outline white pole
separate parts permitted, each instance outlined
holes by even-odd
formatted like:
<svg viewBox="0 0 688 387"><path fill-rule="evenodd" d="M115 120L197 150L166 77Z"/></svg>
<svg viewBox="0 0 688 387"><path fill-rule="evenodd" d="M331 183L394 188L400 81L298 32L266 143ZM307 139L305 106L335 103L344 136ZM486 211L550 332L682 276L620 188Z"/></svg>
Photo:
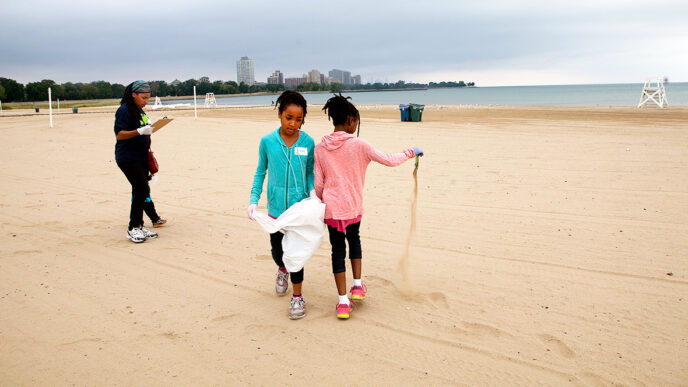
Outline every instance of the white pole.
<svg viewBox="0 0 688 387"><path fill-rule="evenodd" d="M60 100L61 99L57 98L57 102L58 114L60 111Z"/></svg>
<svg viewBox="0 0 688 387"><path fill-rule="evenodd" d="M197 109L196 92L196 88L194 85L193 89L194 95L194 107L195 121L197 118Z"/></svg>
<svg viewBox="0 0 688 387"><path fill-rule="evenodd" d="M53 127L52 110L51 88L48 89L49 95L49 109L50 121L50 125L51 129Z"/></svg>

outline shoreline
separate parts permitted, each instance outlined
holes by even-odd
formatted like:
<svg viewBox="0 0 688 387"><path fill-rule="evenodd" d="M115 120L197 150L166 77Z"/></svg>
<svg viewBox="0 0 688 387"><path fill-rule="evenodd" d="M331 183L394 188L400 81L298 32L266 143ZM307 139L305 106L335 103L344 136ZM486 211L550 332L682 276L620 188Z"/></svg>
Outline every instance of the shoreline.
<svg viewBox="0 0 688 387"><path fill-rule="evenodd" d="M424 114L424 118L435 112L470 110L497 110L530 111L536 110L545 111L584 111L622 112L632 115L650 113L660 115L664 114L688 112L688 106L682 105L671 106L664 108L653 106L647 106L640 108L630 105L519 105L492 105L470 104L424 104L428 114ZM78 113L73 113L70 108L62 107L59 113L54 105L52 116L58 116L112 112L120 104L78 107ZM268 104L262 105L218 105L217 107L207 108L199 104L197 109L199 113L206 113L215 111L240 110L272 109L275 107ZM39 106L41 112L27 111L32 109L7 109L0 113L0 118L39 116L50 116L47 104ZM390 110L398 111L398 104L369 104L363 103L354 105L367 111ZM184 106L172 108L165 108L153 109L150 104L143 109L149 114L156 112L194 112L193 106ZM308 106L322 106L322 103L309 103Z"/></svg>

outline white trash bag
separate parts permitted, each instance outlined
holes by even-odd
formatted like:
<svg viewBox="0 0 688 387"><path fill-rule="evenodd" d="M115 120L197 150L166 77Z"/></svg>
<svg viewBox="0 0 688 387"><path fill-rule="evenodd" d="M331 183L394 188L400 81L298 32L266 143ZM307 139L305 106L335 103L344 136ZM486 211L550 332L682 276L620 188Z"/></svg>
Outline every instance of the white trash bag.
<svg viewBox="0 0 688 387"><path fill-rule="evenodd" d="M263 212L255 211L254 218L267 233L283 232L284 236L282 243L284 254L282 259L288 272L299 272L320 246L325 232L327 228L324 222L325 205L316 197L309 197L293 205L275 220Z"/></svg>

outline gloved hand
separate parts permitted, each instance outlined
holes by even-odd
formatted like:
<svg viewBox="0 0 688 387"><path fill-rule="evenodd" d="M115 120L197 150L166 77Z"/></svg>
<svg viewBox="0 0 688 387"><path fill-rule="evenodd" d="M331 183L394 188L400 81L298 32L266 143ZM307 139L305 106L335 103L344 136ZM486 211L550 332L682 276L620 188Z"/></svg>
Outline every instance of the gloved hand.
<svg viewBox="0 0 688 387"><path fill-rule="evenodd" d="M153 129L151 125L147 125L145 126L137 129L139 135L151 135Z"/></svg>
<svg viewBox="0 0 688 387"><path fill-rule="evenodd" d="M254 214L257 209L257 204L250 204L248 207L247 212L248 218L255 221L255 219Z"/></svg>
<svg viewBox="0 0 688 387"><path fill-rule="evenodd" d="M416 156L423 156L424 154L424 153L421 149L417 147L413 147L413 150Z"/></svg>

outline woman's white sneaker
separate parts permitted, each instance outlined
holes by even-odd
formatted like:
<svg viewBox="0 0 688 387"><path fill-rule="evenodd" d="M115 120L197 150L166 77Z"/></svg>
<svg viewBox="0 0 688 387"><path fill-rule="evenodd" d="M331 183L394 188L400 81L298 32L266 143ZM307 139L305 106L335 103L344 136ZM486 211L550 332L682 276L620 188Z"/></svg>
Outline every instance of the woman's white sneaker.
<svg viewBox="0 0 688 387"><path fill-rule="evenodd" d="M148 238L153 239L158 237L158 234L154 232L150 231L150 230L143 226L140 227L140 228L145 238L150 239Z"/></svg>
<svg viewBox="0 0 688 387"><path fill-rule="evenodd" d="M144 233L141 229L142 228L138 227L127 231L126 237L135 243L140 243L145 242L146 238L145 234Z"/></svg>

